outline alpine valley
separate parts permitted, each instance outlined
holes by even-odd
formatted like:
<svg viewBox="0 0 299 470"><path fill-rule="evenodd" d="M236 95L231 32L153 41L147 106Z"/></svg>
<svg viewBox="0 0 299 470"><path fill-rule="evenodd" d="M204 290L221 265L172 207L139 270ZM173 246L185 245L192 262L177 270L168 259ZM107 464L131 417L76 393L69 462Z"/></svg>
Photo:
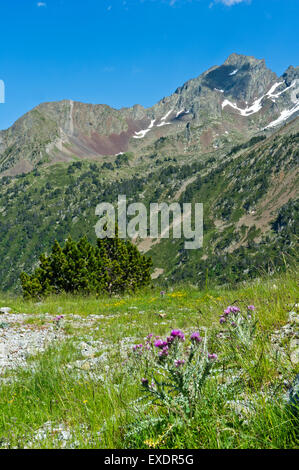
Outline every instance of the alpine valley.
<svg viewBox="0 0 299 470"><path fill-rule="evenodd" d="M200 286L212 281L223 283L256 277L262 272L281 270L296 261L298 216L299 67L290 66L280 78L268 69L264 60L232 53L222 66L215 66L177 89L171 96L164 98L151 108L146 109L139 105L118 110L105 105L95 105L70 101L43 103L22 117L10 128L0 132L0 289L19 289L19 276L21 271L31 272L36 266L41 253L49 251L55 239L62 243L69 234L76 240L85 233L90 241L95 241L96 207L99 202L117 203L117 195L127 195L127 202L142 202L148 207L151 202L201 202L204 206L204 244L201 250L184 250L184 239L144 239L135 241L141 251L150 255L154 263L152 278L168 284L185 280Z"/></svg>

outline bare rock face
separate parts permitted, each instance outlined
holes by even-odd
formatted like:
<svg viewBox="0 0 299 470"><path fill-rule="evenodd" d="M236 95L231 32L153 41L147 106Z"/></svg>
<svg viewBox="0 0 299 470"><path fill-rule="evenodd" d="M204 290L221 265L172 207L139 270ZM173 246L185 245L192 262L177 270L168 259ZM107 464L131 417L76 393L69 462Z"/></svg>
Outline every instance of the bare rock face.
<svg viewBox="0 0 299 470"><path fill-rule="evenodd" d="M222 67L229 67L231 71L227 70L230 79L227 80L228 92L231 92L232 97L239 100L250 102L263 95L269 90L269 86L277 80L277 75L266 67L265 59L260 60L242 55L232 54L226 61Z"/></svg>
<svg viewBox="0 0 299 470"><path fill-rule="evenodd" d="M198 101L199 97L202 96L201 105L202 108L207 108L207 111L212 110L216 111L219 107L218 104L224 96L228 96L236 100L249 103L267 92L271 85L277 78L276 74L271 71L267 68L264 60L258 60L254 58L236 54L232 54L222 66L215 66L197 78L186 83L183 87L179 88L176 92L180 97L181 104L188 102L191 106Z"/></svg>
<svg viewBox="0 0 299 470"><path fill-rule="evenodd" d="M190 80L168 97L164 98L151 108L146 109L139 105L118 110L102 104L95 105L67 100L50 103L43 103L19 119L10 129L0 132L0 175L14 175L28 172L43 162L71 161L75 158L88 158L97 159L129 151L139 156L152 151L160 138L182 139L186 145L191 140L193 144L193 152L210 151L214 149L208 137L216 125L228 132L240 132L245 140L263 129L270 132L299 114L299 68L289 67L281 78L267 68L264 60L233 53L221 66L214 66L196 78ZM183 140L187 130L188 139Z"/></svg>
<svg viewBox="0 0 299 470"><path fill-rule="evenodd" d="M283 78L285 82L288 87L293 83L293 81L299 78L299 67L296 67L290 66L283 75Z"/></svg>

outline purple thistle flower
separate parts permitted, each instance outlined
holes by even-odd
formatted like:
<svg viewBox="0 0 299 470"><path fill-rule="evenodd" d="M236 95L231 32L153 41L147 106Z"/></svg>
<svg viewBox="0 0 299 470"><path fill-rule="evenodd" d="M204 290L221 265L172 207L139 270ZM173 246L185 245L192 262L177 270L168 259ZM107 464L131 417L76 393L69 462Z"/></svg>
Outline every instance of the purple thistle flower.
<svg viewBox="0 0 299 470"><path fill-rule="evenodd" d="M226 322L226 318L223 316L221 316L219 321L221 325L222 324Z"/></svg>
<svg viewBox="0 0 299 470"><path fill-rule="evenodd" d="M182 331L180 330L172 330L171 335L171 336L175 338L179 338L180 340L185 341L185 337Z"/></svg>
<svg viewBox="0 0 299 470"><path fill-rule="evenodd" d="M164 347L164 343L161 339L157 339L159 340L155 341L154 346L158 348L162 348Z"/></svg>
<svg viewBox="0 0 299 470"><path fill-rule="evenodd" d="M141 382L143 386L148 386L148 382L149 384L148 379L144 378L143 378L142 378Z"/></svg>
<svg viewBox="0 0 299 470"><path fill-rule="evenodd" d="M254 305L250 305L246 308L248 308L248 310L254 311L255 310L255 306Z"/></svg>
<svg viewBox="0 0 299 470"><path fill-rule="evenodd" d="M200 336L199 332L195 332L191 334L190 338L192 342L198 343L202 342L202 338Z"/></svg>
<svg viewBox="0 0 299 470"><path fill-rule="evenodd" d="M63 318L63 315L59 315L57 316L52 320L58 322Z"/></svg>
<svg viewBox="0 0 299 470"><path fill-rule="evenodd" d="M133 346L133 351L137 351L138 349L142 349L143 345L142 344L138 344Z"/></svg>
<svg viewBox="0 0 299 470"><path fill-rule="evenodd" d="M231 313L236 313L240 312L240 308L235 306L228 306L227 309L224 310L224 313L226 316L230 314Z"/></svg>
<svg viewBox="0 0 299 470"><path fill-rule="evenodd" d="M231 309L232 313L236 313L240 312L240 308L235 306L231 307Z"/></svg>
<svg viewBox="0 0 299 470"><path fill-rule="evenodd" d="M237 326L235 322L231 322L231 326L235 327L236 326Z"/></svg>
<svg viewBox="0 0 299 470"><path fill-rule="evenodd" d="M168 346L164 346L162 350L162 351L159 352L159 356L162 357L164 357L168 355L169 354L168 351Z"/></svg>
<svg viewBox="0 0 299 470"><path fill-rule="evenodd" d="M175 365L177 368L185 364L185 360L175 360L174 363L175 361Z"/></svg>
<svg viewBox="0 0 299 470"><path fill-rule="evenodd" d="M211 360L217 360L218 357L217 354L214 353L212 354L209 353L208 355L208 359Z"/></svg>
<svg viewBox="0 0 299 470"><path fill-rule="evenodd" d="M169 336L168 338L167 336L167 344L170 345L172 344L175 338L173 336Z"/></svg>

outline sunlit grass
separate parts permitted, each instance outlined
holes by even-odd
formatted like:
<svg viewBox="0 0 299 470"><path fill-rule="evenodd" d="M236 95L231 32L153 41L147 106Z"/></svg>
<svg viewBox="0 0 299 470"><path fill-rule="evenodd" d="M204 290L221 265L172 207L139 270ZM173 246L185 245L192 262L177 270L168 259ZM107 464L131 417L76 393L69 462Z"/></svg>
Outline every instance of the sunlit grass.
<svg viewBox="0 0 299 470"><path fill-rule="evenodd" d="M257 393L268 390L277 381L280 385L283 379L291 381L299 371L297 365L274 359L270 353L270 333L283 325L298 299L298 288L295 274L286 274L280 277L262 279L240 285L235 288L222 287L201 291L194 287L182 286L175 287L161 295L160 289L156 288L121 297L73 296L69 295L53 296L37 302L25 301L20 297L0 294L0 306L9 306L13 313L24 313L28 315L25 324L33 328L47 327L58 313L65 317L61 327L67 335L64 343L52 346L43 353L31 358L29 364L34 368L5 374L13 377L13 382L1 384L0 407L0 440L3 446L26 448L30 442L33 447L60 447L54 434L41 441L33 442L33 436L48 420L57 425L62 422L66 429L72 429L75 447L120 448L124 447L165 448L195 447L216 448L261 448L298 447L298 438L292 421L284 413L282 404L263 402L263 395L256 397ZM135 427L137 400L142 394L140 386L140 370L129 372L119 351L124 347L122 341L127 338L127 350L130 354L132 344L142 342L147 334L166 335L173 327L188 331L207 326L215 332L221 329L219 318L225 308L234 302L240 306L255 305L259 323L259 333L254 347L246 357L236 355L230 362L235 371L243 370L245 378L239 392L257 400L257 411L246 424L227 405L227 398L216 391L212 382L207 385L204 398L193 419L182 428L175 423L158 408L137 412L140 417L150 416L162 419L162 423L136 432L128 439L130 422ZM101 340L108 355L108 362L99 363L97 371L101 376L102 381L87 373L80 377L76 367L66 365L82 358L77 347L78 342L86 337ZM220 348L214 333L214 346ZM81 319L77 319L70 315L79 315ZM221 354L226 355L225 348Z"/></svg>

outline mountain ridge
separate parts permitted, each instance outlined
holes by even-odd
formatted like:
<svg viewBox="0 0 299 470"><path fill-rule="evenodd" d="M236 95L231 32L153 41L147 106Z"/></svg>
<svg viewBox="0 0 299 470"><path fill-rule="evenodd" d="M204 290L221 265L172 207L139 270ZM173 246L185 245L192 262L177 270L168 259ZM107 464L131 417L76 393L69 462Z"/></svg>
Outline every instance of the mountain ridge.
<svg viewBox="0 0 299 470"><path fill-rule="evenodd" d="M247 138L267 128L287 110L294 117L298 114L299 68L290 66L280 79L266 67L265 60L233 53L226 60L223 65L212 67L197 77L187 81L171 95L162 99L152 107L147 108L137 105L126 108L116 109L104 104L95 105L67 100L56 102L42 103L16 121L9 129L0 132L0 174L16 174L32 170L39 161L69 161L73 159L86 157L103 160L107 157L116 157L119 153L132 152L138 155L146 153L148 147L163 138L170 139L177 135L186 154L193 154L202 143L204 149L218 145L210 135L219 127L219 131L240 133ZM274 85L276 93L268 94ZM281 119L285 123L284 114Z"/></svg>

